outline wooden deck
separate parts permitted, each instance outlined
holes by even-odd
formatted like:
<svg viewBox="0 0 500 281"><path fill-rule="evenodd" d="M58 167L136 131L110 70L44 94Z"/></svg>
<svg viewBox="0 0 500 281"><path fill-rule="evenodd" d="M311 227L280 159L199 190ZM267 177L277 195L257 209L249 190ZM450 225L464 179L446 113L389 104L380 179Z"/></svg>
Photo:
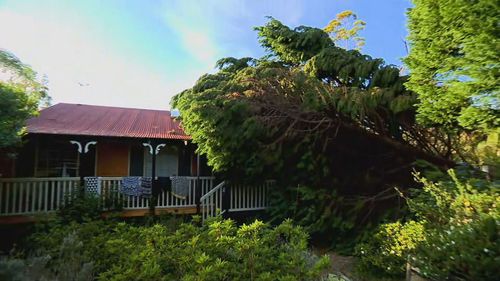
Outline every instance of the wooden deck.
<svg viewBox="0 0 500 281"><path fill-rule="evenodd" d="M170 214L186 214L184 215L192 214L196 214L197 212L197 208L195 207L180 207L176 208L156 208L155 211L155 215ZM135 210L125 210L121 212L121 216L124 217L139 217L148 215L150 213L149 210L143 209L139 209Z"/></svg>
<svg viewBox="0 0 500 281"><path fill-rule="evenodd" d="M43 215L20 215L4 216L0 216L0 225L19 224L31 223L39 221L43 221L53 217L55 213L51 212ZM190 206L191 207L163 208L155 208L155 215L172 214L189 215L193 215L197 213L197 208ZM149 209L136 209L134 210L125 210L118 212L103 212L102 216L106 217L111 214L118 215L125 218L138 217L146 216L150 214Z"/></svg>

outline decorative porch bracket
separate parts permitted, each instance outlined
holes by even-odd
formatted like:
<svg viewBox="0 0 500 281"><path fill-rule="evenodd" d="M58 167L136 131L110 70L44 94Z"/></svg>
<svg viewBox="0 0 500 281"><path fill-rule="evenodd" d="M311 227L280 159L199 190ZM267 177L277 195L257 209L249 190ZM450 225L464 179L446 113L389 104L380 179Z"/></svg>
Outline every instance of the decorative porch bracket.
<svg viewBox="0 0 500 281"><path fill-rule="evenodd" d="M156 157L159 153L161 148L166 146L166 144L164 143L157 144L154 149L151 141L147 143L143 143L143 146L149 148L149 152L152 156L152 169L151 173L152 181L152 193L153 195L150 202L150 210L151 214L155 214L155 209L158 197L159 192L159 188L157 188L156 179Z"/></svg>
<svg viewBox="0 0 500 281"><path fill-rule="evenodd" d="M154 150L153 147L150 143L143 143L143 147L144 146L149 148L149 152L152 156L153 154L153 150L155 153L155 155L158 155L161 148L166 146L167 145L163 143L161 144L156 145L156 147Z"/></svg>
<svg viewBox="0 0 500 281"><path fill-rule="evenodd" d="M77 149L80 154L85 153L87 153L89 150L89 146L92 145L96 145L97 143L97 141L92 141L88 142L83 146L81 142L73 140L71 140L70 143L73 144L77 145L78 148ZM83 149L81 148L83 147Z"/></svg>
<svg viewBox="0 0 500 281"><path fill-rule="evenodd" d="M84 143L74 140L70 140L70 143L75 145L77 146L77 150L78 152L81 156L83 159L83 155L88 153L89 151L89 146L92 145L96 145L97 143L97 141L90 141L85 143L85 145L81 145ZM86 175L82 175L82 171L81 166L83 165L79 165L80 185L82 188L84 185L84 176ZM79 160L82 161L82 159Z"/></svg>

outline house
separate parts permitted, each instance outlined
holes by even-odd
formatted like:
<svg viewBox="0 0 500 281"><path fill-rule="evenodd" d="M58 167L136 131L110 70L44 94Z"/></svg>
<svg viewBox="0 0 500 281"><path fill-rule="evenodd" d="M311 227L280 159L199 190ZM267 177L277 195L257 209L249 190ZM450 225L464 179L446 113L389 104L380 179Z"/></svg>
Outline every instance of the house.
<svg viewBox="0 0 500 281"><path fill-rule="evenodd" d="M22 147L8 152L0 152L0 223L10 223L25 222L27 217L56 210L65 203L66 196L77 192L83 186L88 192L91 184L81 180L90 177L99 184L94 191L104 200L111 197L119 200L123 205L123 216L144 216L154 207L155 212L200 213L204 219L219 212L230 212L262 210L268 206L267 191L270 183L254 186L232 185L220 180L216 182L205 158L196 154L196 146L184 132L179 121L167 111L60 103L42 110L39 115L27 121L27 134L24 139ZM144 196L124 193L124 186L132 177L152 178L152 185L156 200L151 200Z"/></svg>
<svg viewBox="0 0 500 281"><path fill-rule="evenodd" d="M40 115L27 121L27 132L22 149L18 150L15 158L11 160L5 154L0 171L0 177L64 177L87 176L117 177L124 176L152 176L153 156L150 150L158 148L158 154L155 153L156 177L183 176L198 176L198 163L200 167L199 175L206 176L212 175L204 158L200 158L200 164L195 152L196 146L191 143L191 138L184 133L178 120L171 116L170 111L126 108L61 103L41 110Z"/></svg>

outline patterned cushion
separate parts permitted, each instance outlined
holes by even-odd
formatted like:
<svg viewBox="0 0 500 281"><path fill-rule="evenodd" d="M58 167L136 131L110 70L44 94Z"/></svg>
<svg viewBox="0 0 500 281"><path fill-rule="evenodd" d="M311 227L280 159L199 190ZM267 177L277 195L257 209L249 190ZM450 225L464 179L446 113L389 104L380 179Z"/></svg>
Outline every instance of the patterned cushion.
<svg viewBox="0 0 500 281"><path fill-rule="evenodd" d="M100 195L101 193L101 178L99 177L84 177L85 191L87 193L91 193Z"/></svg>
<svg viewBox="0 0 500 281"><path fill-rule="evenodd" d="M140 186L140 190L139 190L141 195L140 195L141 197L150 198L152 195L152 178L150 177L142 177L141 180Z"/></svg>
<svg viewBox="0 0 500 281"><path fill-rule="evenodd" d="M126 195L133 196L140 196L141 194L140 190L141 184L141 177L123 177L121 181L120 192Z"/></svg>
<svg viewBox="0 0 500 281"><path fill-rule="evenodd" d="M184 197L188 196L189 192L190 183L190 179L186 177L180 177L172 176L174 177L170 177L170 178L172 182L172 193L177 195L180 196Z"/></svg>

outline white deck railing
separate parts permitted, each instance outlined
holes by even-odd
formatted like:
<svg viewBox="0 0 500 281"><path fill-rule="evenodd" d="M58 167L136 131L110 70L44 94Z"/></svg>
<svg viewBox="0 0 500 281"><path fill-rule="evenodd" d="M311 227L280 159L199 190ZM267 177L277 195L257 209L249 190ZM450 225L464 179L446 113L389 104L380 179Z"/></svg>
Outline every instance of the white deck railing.
<svg viewBox="0 0 500 281"><path fill-rule="evenodd" d="M103 200L113 198L116 202L116 199L123 204L123 209L145 209L149 208L149 199L142 197L125 195L120 192L120 185L121 177L101 177L101 191ZM183 207L196 207L195 192L197 177L182 177L189 179L189 187L187 196L179 196L170 192L163 192L158 196L158 200L156 206L158 208ZM215 177L200 177L200 184L201 194L204 194L210 191L213 187Z"/></svg>
<svg viewBox="0 0 500 281"><path fill-rule="evenodd" d="M72 177L70 178L22 178L0 179L0 215L24 215L49 212L58 209L60 205L64 203L65 198L77 190L80 180L78 177Z"/></svg>
<svg viewBox="0 0 500 281"><path fill-rule="evenodd" d="M230 190L230 195L229 212L242 211L249 211L262 210L268 208L268 188L273 185L273 181L266 181L265 183L258 185L251 185L253 186L235 184L237 185L231 185Z"/></svg>
<svg viewBox="0 0 500 281"><path fill-rule="evenodd" d="M258 185L247 185L231 184L222 182L200 198L200 212L203 221L218 214L222 214L226 211L228 212L251 211L263 210L267 208L269 204L268 197L268 189L275 183L272 181L266 181L265 183ZM224 193L229 191L230 195L226 199Z"/></svg>
<svg viewBox="0 0 500 281"><path fill-rule="evenodd" d="M80 184L80 177L68 177L66 178L0 178L0 216L40 214L57 210L73 192L77 192ZM274 183L270 181L263 184L251 186L243 185L231 185L223 182L214 187L214 177L200 177L200 211L203 219L214 216L227 210L229 212L262 210L268 207L268 189ZM142 197L125 195L120 192L121 177L101 177L101 188L100 195L104 206L110 202L115 202L109 208L116 207L118 203L126 210L149 209L150 199ZM196 207L196 187L197 177L186 177L190 180L187 196L181 196L168 192L163 192L159 195L156 208ZM225 189L230 192L229 196L224 196Z"/></svg>
<svg viewBox="0 0 500 281"><path fill-rule="evenodd" d="M67 178L0 178L0 216L21 215L30 215L44 213L54 211L58 209L70 195L78 190L80 183L80 178L76 177ZM150 200L146 198L135 196L130 196L120 193L120 187L121 177L101 177L101 197L103 203L108 200L122 205L123 209L148 209ZM190 182L187 196L178 196L170 192L163 192L159 195L156 208L196 207L195 194L196 183L197 177L187 177ZM214 177L200 177L200 183L201 195L205 194L213 188Z"/></svg>
<svg viewBox="0 0 500 281"><path fill-rule="evenodd" d="M224 190L225 182L221 182L221 183L202 196L200 199L200 206L201 216L203 221L210 217L215 217L218 213L222 214L223 205L223 194Z"/></svg>

